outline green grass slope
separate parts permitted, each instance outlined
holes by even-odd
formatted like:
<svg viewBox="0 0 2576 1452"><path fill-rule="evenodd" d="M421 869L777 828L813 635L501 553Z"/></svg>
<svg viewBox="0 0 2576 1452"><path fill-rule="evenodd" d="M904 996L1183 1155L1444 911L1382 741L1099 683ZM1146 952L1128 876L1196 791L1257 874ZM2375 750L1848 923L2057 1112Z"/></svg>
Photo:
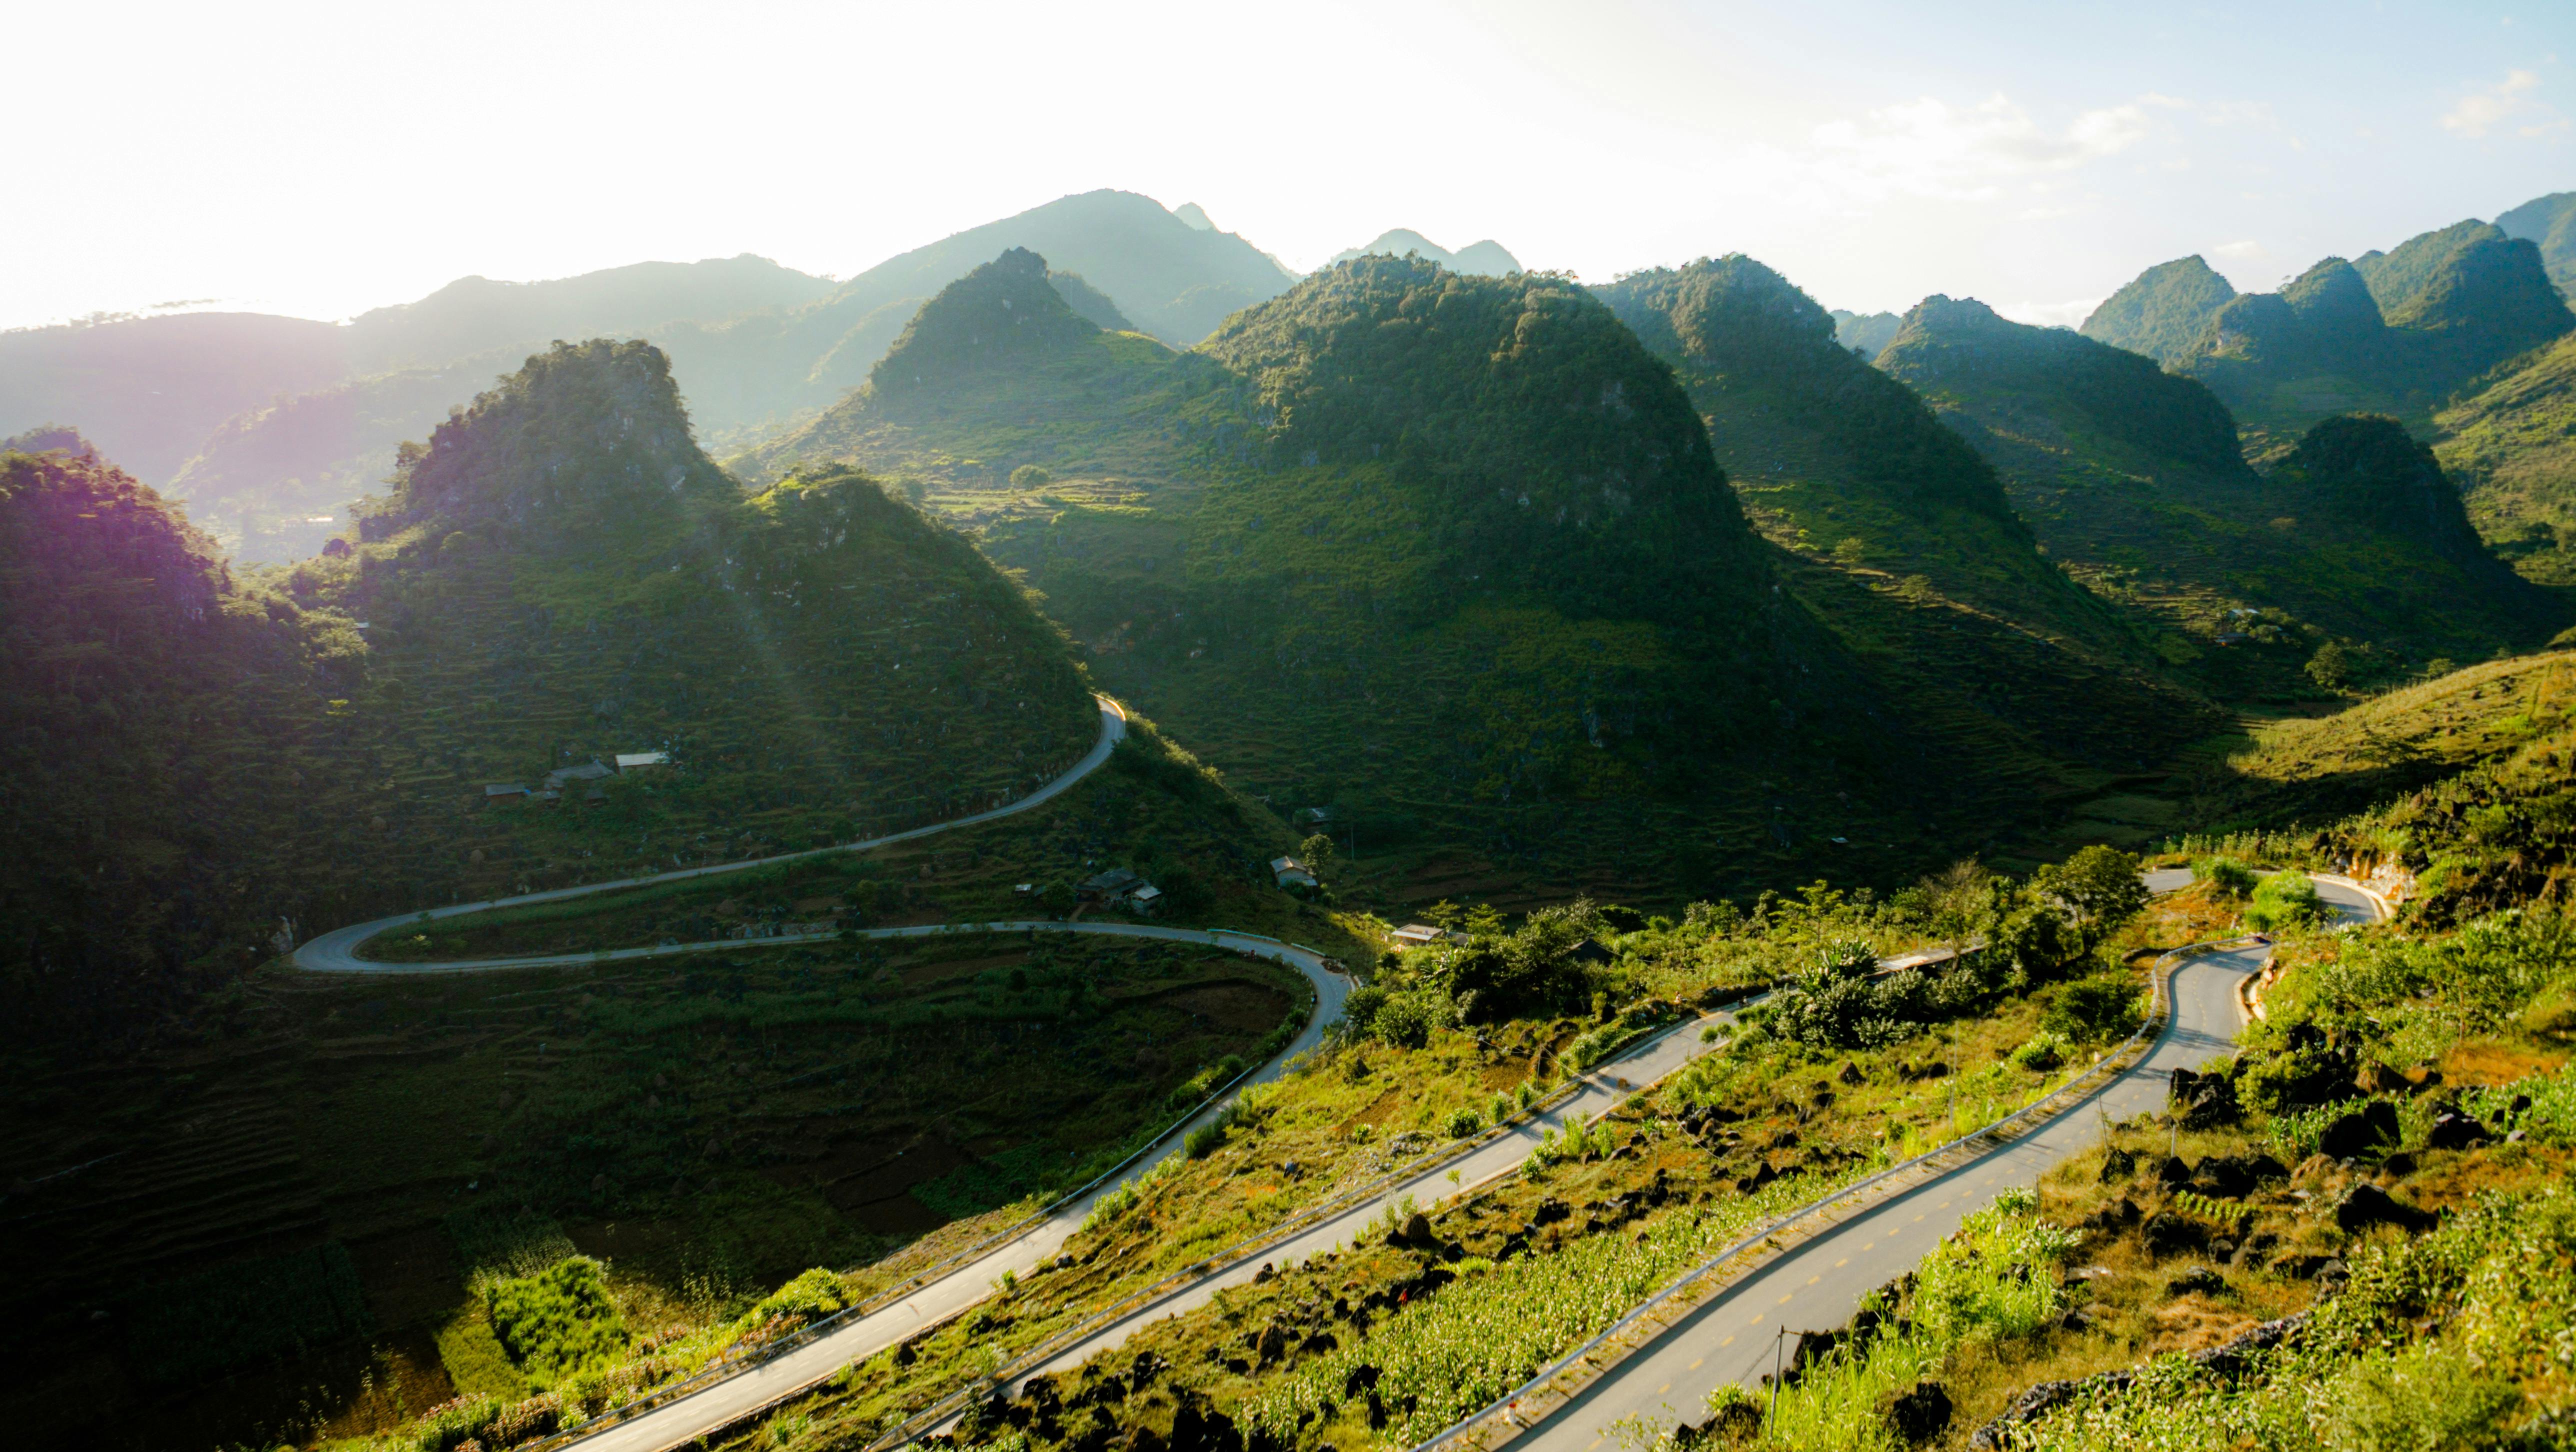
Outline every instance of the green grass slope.
<svg viewBox="0 0 2576 1452"><path fill-rule="evenodd" d="M803 459L851 459L916 487L931 508L979 528L987 553L1025 576L1094 655L1090 668L1279 810L1329 806L1360 848L1370 888L1399 901L1457 891L1536 897L1587 887L1645 897L1817 862L1906 864L2037 814L2111 762L2134 770L2141 742L2178 729L2153 693L2103 694L2116 671L2072 658L2017 622L1940 597L1915 577L1775 551L1748 526L1689 398L1609 307L1551 277L1464 278L1418 260L1364 258L1317 277L1179 356L1136 337L1047 325L1004 367L995 320L1052 305L1035 259L1005 262L925 308L868 390L736 467L773 478ZM1928 429L1912 439L1965 466L1972 513L2005 538L2011 529L1977 460ZM1886 400L1903 394L1853 360L1835 379ZM1956 774L1936 797L1920 767L1938 759ZM914 355L957 359L952 371L913 370Z"/></svg>
<svg viewBox="0 0 2576 1452"><path fill-rule="evenodd" d="M2160 649L2220 693L2247 696L2302 687L2299 670L2326 637L2375 644L2390 663L2488 654L2503 645L2536 643L2554 633L2554 606L2502 577L2458 526L2437 466L2392 425L2323 424L2267 477L2242 462L2229 412L2198 381L2159 370L2152 360L2075 334L2008 323L1978 303L1935 298L1918 307L1880 364L1921 392L1998 467L2018 508L2050 551L2102 595L2137 607L2161 626Z"/></svg>
<svg viewBox="0 0 2576 1452"><path fill-rule="evenodd" d="M2576 192L2560 192L2532 200L2497 216L2494 224L2509 237L2532 241L2539 249L2548 274L2564 294L2576 286Z"/></svg>
<svg viewBox="0 0 2576 1452"><path fill-rule="evenodd" d="M2459 481L2469 515L2491 547L2525 577L2554 587L2576 586L2576 338L2566 338L2491 378L2480 388L2436 414L2436 455Z"/></svg>

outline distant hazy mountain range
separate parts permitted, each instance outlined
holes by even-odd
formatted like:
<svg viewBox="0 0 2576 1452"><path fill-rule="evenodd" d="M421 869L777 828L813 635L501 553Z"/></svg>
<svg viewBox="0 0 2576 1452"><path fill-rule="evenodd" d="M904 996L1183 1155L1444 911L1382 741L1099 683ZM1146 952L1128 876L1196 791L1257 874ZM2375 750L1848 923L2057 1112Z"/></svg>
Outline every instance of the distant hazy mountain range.
<svg viewBox="0 0 2576 1452"><path fill-rule="evenodd" d="M347 504L385 479L395 450L554 339L643 336L665 349L700 434L728 450L792 425L858 384L927 297L1006 248L1025 245L1057 260L1073 308L1105 327L1140 330L1180 347L1196 342L1230 314L1286 289L1296 274L1240 237L1217 229L1194 203L1178 215L1134 193L1103 191L1074 196L909 251L839 284L749 256L695 263L647 263L543 283L464 278L416 302L372 311L341 325L252 314L194 314L0 333L0 433L61 421L81 428L110 457L187 504L195 520L244 561L302 559L348 523ZM1469 252L1511 265L1499 246Z"/></svg>
<svg viewBox="0 0 2576 1452"><path fill-rule="evenodd" d="M1416 256L1436 263L1454 272L1471 275L1504 276L1524 270L1518 260L1500 244L1488 238L1452 253L1409 229L1390 230L1361 248L1347 249L1334 255L1329 262L1334 265L1363 255Z"/></svg>

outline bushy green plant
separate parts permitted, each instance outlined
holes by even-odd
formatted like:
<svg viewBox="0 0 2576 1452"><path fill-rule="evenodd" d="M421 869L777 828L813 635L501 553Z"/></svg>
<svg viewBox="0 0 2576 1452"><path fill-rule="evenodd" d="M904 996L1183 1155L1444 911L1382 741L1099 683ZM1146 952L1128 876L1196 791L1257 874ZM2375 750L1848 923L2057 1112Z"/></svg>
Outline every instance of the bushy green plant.
<svg viewBox="0 0 2576 1452"><path fill-rule="evenodd" d="M486 1308L495 1334L516 1364L539 1386L579 1372L622 1351L630 1339L619 1310L608 1293L601 1261L575 1254L532 1276L491 1280L485 1290Z"/></svg>
<svg viewBox="0 0 2576 1452"><path fill-rule="evenodd" d="M432 1408L417 1424L416 1443L421 1452L448 1452L466 1442L480 1440L497 1416L502 1403L487 1395L470 1395L456 1398Z"/></svg>
<svg viewBox="0 0 2576 1452"><path fill-rule="evenodd" d="M1480 1132L1485 1126L1485 1120L1477 1110L1471 1107L1461 1107L1452 1111L1447 1120L1445 1129L1450 1138L1465 1138Z"/></svg>
<svg viewBox="0 0 2576 1452"><path fill-rule="evenodd" d="M2072 1045L2100 1043L2123 1038L2135 1029L2140 1020L2139 989L2123 975L2113 973L2077 980L2058 988L2043 1018L2043 1029Z"/></svg>
<svg viewBox="0 0 2576 1452"><path fill-rule="evenodd" d="M1221 1120L1193 1128L1184 1138L1184 1151L1190 1159L1203 1159L1222 1146L1227 1140L1227 1126Z"/></svg>
<svg viewBox="0 0 2576 1452"><path fill-rule="evenodd" d="M1447 1026L1452 1020L1453 1009L1449 1001L1435 992L1419 990L1390 994L1377 1009L1371 1024L1372 1032L1386 1043L1402 1048L1417 1049L1424 1047L1435 1030Z"/></svg>
<svg viewBox="0 0 2576 1452"><path fill-rule="evenodd" d="M2254 891L2244 919L2249 925L2262 930L2320 925L2332 921L2334 911L2321 898L2313 881L2301 872L2284 870L2263 878Z"/></svg>
<svg viewBox="0 0 2576 1452"><path fill-rule="evenodd" d="M2010 1061L2019 1068L2035 1072L2047 1072L2063 1064L2071 1047L2065 1038L2053 1032L2042 1030L2016 1048L2010 1055Z"/></svg>
<svg viewBox="0 0 2576 1452"><path fill-rule="evenodd" d="M2258 879L2252 869L2242 862L2228 857L2213 856L2194 859L2190 867L2195 881L2209 884L2214 892L2223 896L2241 899L2250 895L2256 887Z"/></svg>
<svg viewBox="0 0 2576 1452"><path fill-rule="evenodd" d="M737 1325L747 1330L775 1321L802 1324L823 1319L846 1308L851 1303L838 1274L819 1266L800 1273L738 1318Z"/></svg>

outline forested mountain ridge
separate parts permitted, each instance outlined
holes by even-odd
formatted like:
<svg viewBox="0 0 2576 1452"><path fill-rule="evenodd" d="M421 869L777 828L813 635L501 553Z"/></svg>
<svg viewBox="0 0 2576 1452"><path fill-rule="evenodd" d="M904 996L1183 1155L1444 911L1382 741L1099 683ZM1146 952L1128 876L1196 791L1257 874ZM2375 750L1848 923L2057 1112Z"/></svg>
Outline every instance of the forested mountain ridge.
<svg viewBox="0 0 2576 1452"><path fill-rule="evenodd" d="M2448 525L2370 503L2399 478L2421 481L2429 459L2399 456L2405 435L2394 427L2331 419L2293 447L2298 463L2262 476L2242 460L2229 411L2195 379L2159 370L2151 359L2072 333L2009 323L1979 304L1934 297L1916 309L1880 364L1919 390L1999 468L2021 512L2051 551L2098 592L2161 620L2165 654L2230 696L2281 688L2327 637L2378 647L2377 669L2544 640L2556 628L2554 606L2502 577ZM2301 293L2324 307L2350 288L2350 268ZM2415 495L2416 506L2438 508L2433 495Z"/></svg>
<svg viewBox="0 0 2576 1452"><path fill-rule="evenodd" d="M846 459L895 476L936 510L979 530L987 553L1025 575L1093 654L1092 670L1277 808L1324 806L1422 882L1465 871L1675 891L1768 863L1919 854L1974 815L2026 820L2110 762L2134 771L2155 733L2199 730L2200 707L2107 664L2056 655L2054 673L1996 669L1997 651L2048 651L2019 626L1971 611L1927 632L1894 575L1866 584L1773 550L1747 524L1688 395L1608 305L1557 277L1465 278L1418 259L1370 257L1315 275L1182 356L1104 333L987 370L980 365L858 395L737 469L774 478L802 460ZM1988 512L2000 508L1984 466L1925 420L1915 441L1948 457ZM1931 753L1953 762L1950 791L1930 796L1910 764ZM1022 266L1014 307L1047 305L1034 267ZM1851 387L1903 395L1852 358ZM916 326L964 316L934 302ZM1938 666L1908 654L1938 637ZM1964 511L2007 534L2009 517ZM1829 326L1807 344L1834 353Z"/></svg>
<svg viewBox="0 0 2576 1452"><path fill-rule="evenodd" d="M401 454L393 489L362 506L357 540L238 586L171 509L91 456L10 454L13 513L0 577L42 592L6 617L25 648L10 650L13 780L36 784L5 803L20 837L63 844L15 870L88 873L77 889L10 880L11 917L72 934L83 913L28 908L53 891L118 925L103 949L11 936L13 977L68 960L82 992L130 979L162 992L207 953L216 977L263 957L283 918L308 930L432 903L819 845L963 814L1022 794L1087 751L1099 731L1096 709L1060 638L974 550L851 470L819 469L748 497L695 446L664 358L648 344L597 342L552 348ZM670 761L637 776L595 764L658 750ZM105 871L84 832L133 860ZM135 897L176 915L160 928Z"/></svg>
<svg viewBox="0 0 2576 1452"><path fill-rule="evenodd" d="M2085 336L2146 355L2206 382L2235 414L2257 454L2285 450L2300 431L2338 412L2388 412L2421 429L2441 402L2486 370L2576 328L2536 242L2474 219L2415 237L2388 252L2322 260L2276 293L2240 294L2196 257L2160 264L2115 292L2081 326Z"/></svg>
<svg viewBox="0 0 2576 1452"><path fill-rule="evenodd" d="M2145 658L2144 644L2118 615L2041 557L1991 466L1905 386L1840 344L1833 318L1780 275L1750 258L1734 256L1633 274L1597 292L1652 350L1676 368L1740 497L1774 543L1868 578L1911 579L1916 588L2054 637L2097 659Z"/></svg>

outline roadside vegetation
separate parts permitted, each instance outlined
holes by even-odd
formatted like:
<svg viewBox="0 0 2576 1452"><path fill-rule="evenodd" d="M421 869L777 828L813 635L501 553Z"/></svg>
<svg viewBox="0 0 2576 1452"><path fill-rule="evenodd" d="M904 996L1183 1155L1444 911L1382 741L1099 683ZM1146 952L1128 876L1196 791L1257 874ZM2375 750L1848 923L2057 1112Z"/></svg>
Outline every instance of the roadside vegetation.
<svg viewBox="0 0 2576 1452"><path fill-rule="evenodd" d="M961 1438L970 1445L1100 1447L1129 1434L1188 1438L1192 1426L1276 1446L1403 1446L1471 1411L1764 1217L2017 1110L2129 1032L2143 1006L2140 975L2116 965L2159 927L2141 918L2136 859L2099 849L2019 882L1964 866L1884 900L1817 884L1792 898L1694 908L1680 922L1582 903L1508 923L1488 911L1457 915L1462 941L1389 955L1327 1046L1278 1085L1248 1096L1207 1144L1105 1201L1067 1250L1073 1264L1004 1289L985 1325L944 1332L850 1370L830 1392L772 1422L817 1445L857 1445L894 1420L1009 1363L1097 1306L1211 1256L1304 1206L1323 1203L1519 1111L1625 1043L1761 989L1778 989L1717 1051L1595 1121L1543 1137L1519 1172L1401 1209L1336 1253L1272 1271L1177 1319L1153 1322L1077 1371L969 1412ZM1996 948L1874 979L1861 970L1874 950L1928 945L1949 934Z"/></svg>

